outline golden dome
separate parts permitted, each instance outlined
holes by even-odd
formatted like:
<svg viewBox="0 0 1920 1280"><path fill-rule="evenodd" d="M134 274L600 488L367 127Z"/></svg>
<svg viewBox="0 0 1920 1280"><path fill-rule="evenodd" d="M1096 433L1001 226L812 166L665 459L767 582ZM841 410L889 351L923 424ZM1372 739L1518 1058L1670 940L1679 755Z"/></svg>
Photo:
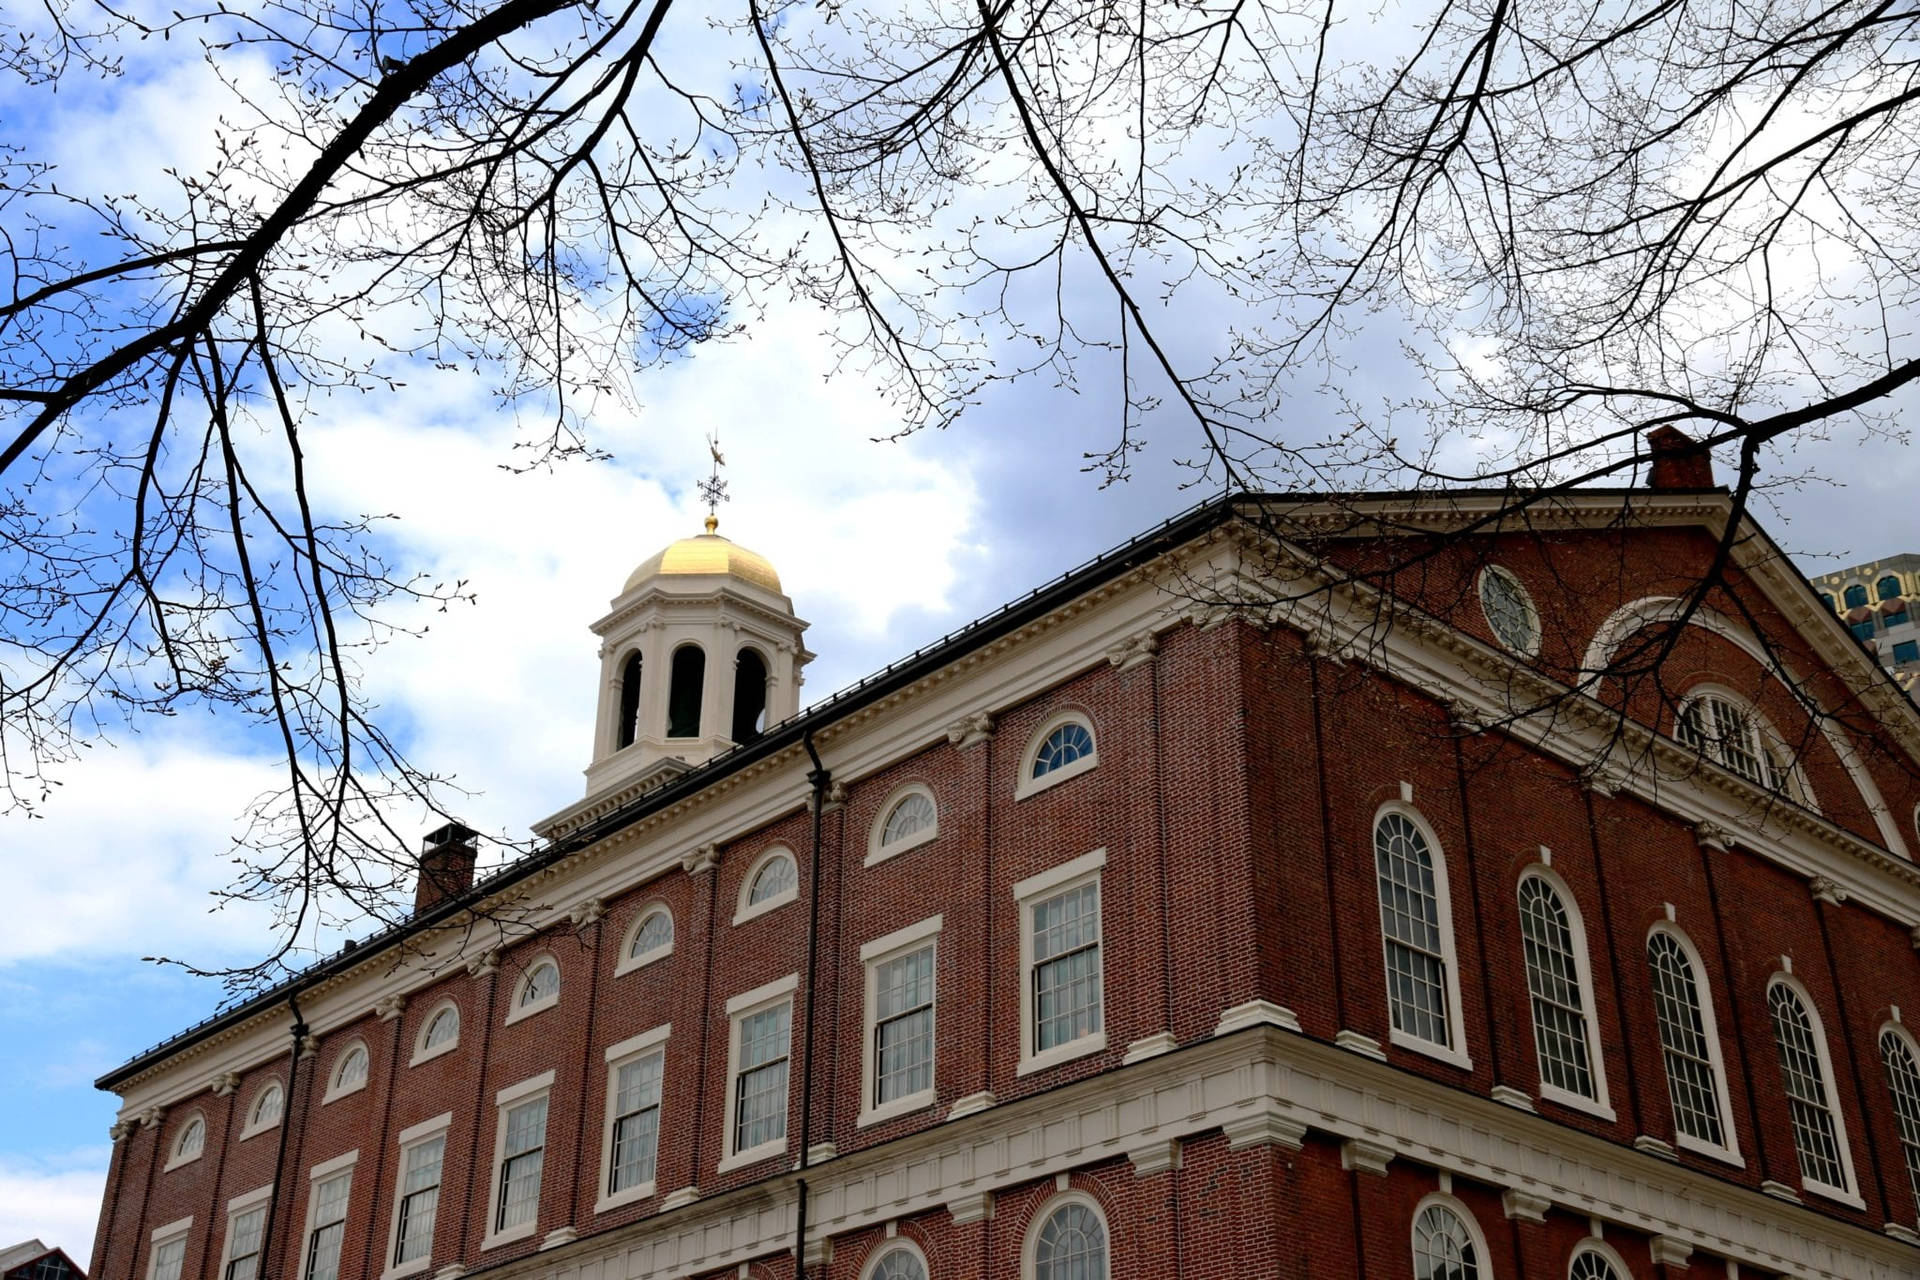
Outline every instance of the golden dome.
<svg viewBox="0 0 1920 1280"><path fill-rule="evenodd" d="M622 592L629 591L653 576L728 575L780 595L782 590L777 571L763 556L738 545L714 532L717 522L709 518L707 533L678 540L642 563L627 579Z"/></svg>

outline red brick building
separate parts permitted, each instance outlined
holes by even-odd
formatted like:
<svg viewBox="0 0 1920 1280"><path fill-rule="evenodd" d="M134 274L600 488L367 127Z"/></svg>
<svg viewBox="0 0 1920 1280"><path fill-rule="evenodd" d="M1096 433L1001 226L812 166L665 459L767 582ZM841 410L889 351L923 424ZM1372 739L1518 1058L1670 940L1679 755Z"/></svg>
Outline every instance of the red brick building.
<svg viewBox="0 0 1920 1280"><path fill-rule="evenodd" d="M800 624L767 563L709 532L643 564L602 622L604 678L588 798L539 825L545 849L474 887L464 829L435 833L414 920L136 1058L100 1081L124 1099L91 1274L106 1280L775 1277L881 1280L1154 1278L1885 1277L1920 1275L1920 868L1920 716L1764 535L1713 489L1582 492L1497 520L1498 496L1215 502L1191 512L799 715ZM1691 612L1675 604L1725 549L1725 589Z"/></svg>

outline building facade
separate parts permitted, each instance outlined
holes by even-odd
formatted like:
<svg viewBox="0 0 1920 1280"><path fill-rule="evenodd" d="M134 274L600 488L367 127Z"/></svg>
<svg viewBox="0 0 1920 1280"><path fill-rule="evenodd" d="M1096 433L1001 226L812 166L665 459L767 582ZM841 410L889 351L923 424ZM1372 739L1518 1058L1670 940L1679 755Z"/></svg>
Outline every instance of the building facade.
<svg viewBox="0 0 1920 1280"><path fill-rule="evenodd" d="M1904 553L1878 561L1850 567L1810 579L1823 602L1838 615L1862 644L1911 692L1920 673L1920 607L1909 606L1920 597L1920 555Z"/></svg>
<svg viewBox="0 0 1920 1280"><path fill-rule="evenodd" d="M538 825L546 848L476 886L465 829L435 833L415 919L131 1060L100 1082L123 1100L92 1272L109 1280L453 1277L1096 1280L1100 1278L1893 1277L1920 1275L1920 1009L1920 716L1759 529L1737 529L1725 587L1697 609L1683 604L1736 517L1718 489L1581 492L1496 520L1502 495L1210 502L807 711L797 711L801 627L769 566L708 531L643 565L596 629L606 643L587 798Z"/></svg>

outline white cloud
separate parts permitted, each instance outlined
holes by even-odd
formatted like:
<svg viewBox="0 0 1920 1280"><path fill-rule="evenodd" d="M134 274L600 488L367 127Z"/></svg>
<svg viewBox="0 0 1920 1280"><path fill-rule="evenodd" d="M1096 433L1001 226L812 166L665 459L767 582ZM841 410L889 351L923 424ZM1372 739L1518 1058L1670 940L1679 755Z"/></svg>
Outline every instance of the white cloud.
<svg viewBox="0 0 1920 1280"><path fill-rule="evenodd" d="M82 1147L40 1160L0 1155L0 1246L36 1237L50 1247L62 1248L83 1269L89 1263L111 1148L102 1145Z"/></svg>

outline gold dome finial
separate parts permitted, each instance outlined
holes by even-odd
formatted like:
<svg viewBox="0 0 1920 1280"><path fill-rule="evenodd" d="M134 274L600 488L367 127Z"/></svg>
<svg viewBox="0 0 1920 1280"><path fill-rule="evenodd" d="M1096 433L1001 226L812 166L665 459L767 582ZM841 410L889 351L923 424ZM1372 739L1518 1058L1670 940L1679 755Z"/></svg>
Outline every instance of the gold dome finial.
<svg viewBox="0 0 1920 1280"><path fill-rule="evenodd" d="M717 530L718 521L716 516L710 512L704 522L705 531L709 535L715 534Z"/></svg>

